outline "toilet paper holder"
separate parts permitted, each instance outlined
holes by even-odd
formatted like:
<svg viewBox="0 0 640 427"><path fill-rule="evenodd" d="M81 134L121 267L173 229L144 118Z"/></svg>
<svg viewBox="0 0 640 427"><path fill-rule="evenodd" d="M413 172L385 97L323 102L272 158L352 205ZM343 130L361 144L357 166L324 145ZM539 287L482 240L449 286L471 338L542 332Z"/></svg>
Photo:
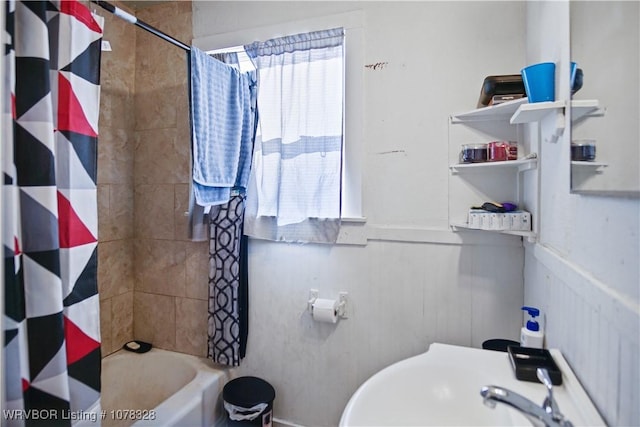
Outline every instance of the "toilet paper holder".
<svg viewBox="0 0 640 427"><path fill-rule="evenodd" d="M339 292L337 308L337 316L344 319L348 318L347 312L348 292ZM307 302L307 310L311 313L313 313L313 306L314 302L318 299L319 295L319 291L316 289L311 289L309 293L309 298Z"/></svg>

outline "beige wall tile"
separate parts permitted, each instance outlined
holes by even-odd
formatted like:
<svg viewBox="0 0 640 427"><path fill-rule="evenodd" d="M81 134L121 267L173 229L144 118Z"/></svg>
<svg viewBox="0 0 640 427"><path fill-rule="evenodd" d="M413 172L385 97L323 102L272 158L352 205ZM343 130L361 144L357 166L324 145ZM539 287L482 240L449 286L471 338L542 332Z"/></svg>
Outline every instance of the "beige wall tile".
<svg viewBox="0 0 640 427"><path fill-rule="evenodd" d="M109 184L117 183L122 184L133 183L133 153L134 147L133 140L126 129L115 128L108 126L103 126L100 130L100 134L98 146L98 183Z"/></svg>
<svg viewBox="0 0 640 427"><path fill-rule="evenodd" d="M177 91L176 87L172 85L170 86L164 86L154 89L150 88L137 90L134 98L136 130L168 128L172 128L176 126L176 106L175 102ZM152 79L162 71L158 70L148 75L147 78Z"/></svg>
<svg viewBox="0 0 640 427"><path fill-rule="evenodd" d="M140 184L183 183L189 183L189 159L190 149L188 141L178 140L176 128L169 129L154 129L135 132L135 154L134 169L135 183Z"/></svg>
<svg viewBox="0 0 640 427"><path fill-rule="evenodd" d="M136 290L154 294L181 296L185 296L186 268L186 242L179 242L167 240L138 239L135 244L136 256Z"/></svg>
<svg viewBox="0 0 640 427"><path fill-rule="evenodd" d="M186 248L187 248L185 293L188 298L203 300L208 301L209 287L209 263L208 242L188 242Z"/></svg>
<svg viewBox="0 0 640 427"><path fill-rule="evenodd" d="M128 239L133 238L134 206L134 192L131 184L114 184L110 186L110 206L111 232L114 239Z"/></svg>
<svg viewBox="0 0 640 427"><path fill-rule="evenodd" d="M120 0L116 0L111 3L120 8L121 8L129 13L134 14L134 16L136 12L134 8L127 2L122 1Z"/></svg>
<svg viewBox="0 0 640 427"><path fill-rule="evenodd" d="M139 35L137 46L136 65L136 87L135 100L136 130L167 128L176 127L176 107L175 103L176 93L176 61L186 67L185 58L179 59L173 51L174 49L179 50L156 36L146 33Z"/></svg>
<svg viewBox="0 0 640 427"><path fill-rule="evenodd" d="M185 289L185 293L188 298L193 298L205 301L209 299L209 242L189 242L187 245L187 277Z"/></svg>
<svg viewBox="0 0 640 427"><path fill-rule="evenodd" d="M102 357L106 356L112 352L112 340L111 325L112 321L111 316L111 298L105 299L100 299L100 325L101 345L101 349Z"/></svg>
<svg viewBox="0 0 640 427"><path fill-rule="evenodd" d="M182 352L202 357L206 357L207 347L207 333L208 311L208 305L207 301L184 298L176 298L176 350Z"/></svg>
<svg viewBox="0 0 640 427"><path fill-rule="evenodd" d="M170 16L172 20L177 15L178 11L178 7L177 2L165 2L160 4L159 4L139 10L136 14L139 18L161 30L166 32L166 28L167 22L171 19L166 19Z"/></svg>
<svg viewBox="0 0 640 427"><path fill-rule="evenodd" d="M100 297L102 299L110 298L133 290L133 247L132 240L116 240L118 241L102 242L98 243L98 285Z"/></svg>
<svg viewBox="0 0 640 427"><path fill-rule="evenodd" d="M133 237L133 227L134 209L133 190L131 184L100 184L98 187L98 200L99 240L103 242L116 240L129 239Z"/></svg>
<svg viewBox="0 0 640 427"><path fill-rule="evenodd" d="M98 239L100 242L108 240L107 237L109 235L108 231L110 220L110 202L109 195L110 189L108 184L97 184L98 220Z"/></svg>
<svg viewBox="0 0 640 427"><path fill-rule="evenodd" d="M104 126L127 130L130 135L135 126L134 99L134 94L116 90L108 87L102 87L101 90L99 126L100 134L102 137L102 129ZM103 140L99 138L99 144Z"/></svg>
<svg viewBox="0 0 640 427"><path fill-rule="evenodd" d="M144 184L139 184L135 186L135 237L139 239L143 238L152 239L173 239L174 235L174 190L173 185L169 184L150 185Z"/></svg>
<svg viewBox="0 0 640 427"><path fill-rule="evenodd" d="M124 95L132 95L134 91L134 82L133 78L135 71L135 60L132 47L126 47L118 46L118 42L111 37L105 36L102 41L109 41L113 51L103 51L101 59L101 73L100 77L101 89L109 90L114 93L120 93ZM124 57L121 53L130 54L131 59ZM135 33L131 33L131 37L135 40ZM101 95L105 94L101 90Z"/></svg>
<svg viewBox="0 0 640 427"><path fill-rule="evenodd" d="M133 93L134 87L134 81L132 77L135 72L135 43L138 32L134 26L113 15L104 13L105 23L104 27L103 40L109 41L112 51L103 51L101 57L101 86L131 94Z"/></svg>
<svg viewBox="0 0 640 427"><path fill-rule="evenodd" d="M111 329L113 350L115 351L121 348L125 343L134 339L133 328L133 291L115 296L111 299Z"/></svg>
<svg viewBox="0 0 640 427"><path fill-rule="evenodd" d="M190 119L189 90L186 84L178 85L179 90L177 91L175 102L177 106L177 115L176 120L178 141L180 142L181 146L186 146L188 150L190 146L190 131L191 133Z"/></svg>
<svg viewBox="0 0 640 427"><path fill-rule="evenodd" d="M150 34L140 34L137 39L136 58L136 130L175 127L177 122L176 98L187 91L186 81L188 56L184 50ZM182 42L189 45L192 39L191 10L191 2L170 2L139 10L138 17Z"/></svg>
<svg viewBox="0 0 640 427"><path fill-rule="evenodd" d="M176 345L175 298L167 296L157 295L140 292L134 292L134 335L136 339L148 342L159 348L170 350L176 350Z"/></svg>
<svg viewBox="0 0 640 427"><path fill-rule="evenodd" d="M178 1L177 3L178 13L183 14L187 14L190 18L192 15L192 1L188 0L190 1ZM192 32L191 22L190 24L189 22L189 30Z"/></svg>
<svg viewBox="0 0 640 427"><path fill-rule="evenodd" d="M146 31L139 31L136 41L136 54L135 61L136 73L135 86L136 92L145 92L151 89L161 88L173 84L175 80L175 74L177 69L175 60L177 53L184 52L180 48ZM158 30L167 32L165 24L159 24Z"/></svg>
<svg viewBox="0 0 640 427"><path fill-rule="evenodd" d="M176 14L173 19L167 22L163 27L166 28L166 32L176 39L190 46L193 36L193 32L191 26L192 17L190 12L188 13L180 13L176 10ZM173 49L178 53L182 54L183 61L187 59L186 53L183 50Z"/></svg>
<svg viewBox="0 0 640 427"><path fill-rule="evenodd" d="M175 198L174 204L175 208L175 220L174 240L189 240L188 235L188 226L189 222L188 218L185 214L189 208L188 204L189 200L189 184L177 184L174 186Z"/></svg>

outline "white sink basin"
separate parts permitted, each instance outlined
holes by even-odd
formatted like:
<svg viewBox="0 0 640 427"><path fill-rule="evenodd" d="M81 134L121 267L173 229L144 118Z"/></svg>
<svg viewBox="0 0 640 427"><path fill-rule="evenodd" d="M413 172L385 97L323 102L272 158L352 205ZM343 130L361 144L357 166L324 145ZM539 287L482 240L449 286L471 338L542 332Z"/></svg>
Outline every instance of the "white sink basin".
<svg viewBox="0 0 640 427"><path fill-rule="evenodd" d="M531 425L530 421L519 412L503 404L498 404L494 410L484 405L480 393L481 386L496 385L509 389L530 399L537 404L541 404L546 396L546 389L542 384L519 381L514 376L507 353L441 344L432 344L426 353L399 362L384 369L367 380L350 399L342 415L340 426L471 426L496 426ZM559 352L552 351L553 356L563 373L563 385L554 387L554 396L565 416L576 425L605 425Z"/></svg>

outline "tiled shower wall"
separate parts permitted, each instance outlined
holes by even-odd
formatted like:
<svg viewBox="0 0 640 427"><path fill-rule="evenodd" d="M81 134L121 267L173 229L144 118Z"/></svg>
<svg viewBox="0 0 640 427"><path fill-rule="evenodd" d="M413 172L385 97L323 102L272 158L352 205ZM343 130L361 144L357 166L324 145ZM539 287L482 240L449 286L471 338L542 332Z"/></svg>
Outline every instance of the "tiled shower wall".
<svg viewBox="0 0 640 427"><path fill-rule="evenodd" d="M187 240L187 222L183 212L187 211L189 182L189 132L187 82L187 55L185 51L144 31L138 31L136 42L135 111L136 118L134 176L135 196L135 259L134 336L162 348L202 356L206 354L208 246L206 242L194 243ZM137 15L142 20L189 45L192 38L192 13L191 2L172 2L140 10Z"/></svg>
<svg viewBox="0 0 640 427"><path fill-rule="evenodd" d="M113 51L101 53L101 87L98 154L98 201L99 241L98 280L101 315L101 334L103 355L111 353L133 338L134 255L133 250L134 229L133 225L134 211L133 170L134 148L134 92L135 50L130 47L135 44L137 32L135 27L108 13L97 12L105 18L103 40L109 41Z"/></svg>
<svg viewBox="0 0 640 427"><path fill-rule="evenodd" d="M189 136L186 52L142 30L108 15L105 27L105 40L109 40L114 50L103 54L102 67L101 154L98 167L110 178L99 182L100 224L100 266L99 286L103 301L101 315L104 355L116 350L129 340L136 339L150 342L157 347L202 356L206 354L208 249L206 242L195 243L188 240L184 213L187 209L189 182ZM172 2L137 10L136 17L189 45L192 38L191 2ZM118 138L109 134L116 125L123 128Z"/></svg>

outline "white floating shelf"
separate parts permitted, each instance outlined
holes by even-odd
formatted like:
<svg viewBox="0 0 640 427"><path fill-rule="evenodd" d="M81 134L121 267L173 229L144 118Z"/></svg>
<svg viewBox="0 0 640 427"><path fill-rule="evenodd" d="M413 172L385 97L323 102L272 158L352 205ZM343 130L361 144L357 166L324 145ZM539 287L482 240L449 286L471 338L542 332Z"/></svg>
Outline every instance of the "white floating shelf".
<svg viewBox="0 0 640 427"><path fill-rule="evenodd" d="M528 100L527 98L523 98L506 102L494 106L490 106L452 115L451 118L451 123L464 123L480 121L503 120L509 120L519 107L524 104L527 104Z"/></svg>
<svg viewBox="0 0 640 427"><path fill-rule="evenodd" d="M562 111L564 109L565 105L564 101L545 102L529 103L521 105L515 112L510 119L510 123L513 124L529 123L539 121L544 117L549 114Z"/></svg>
<svg viewBox="0 0 640 427"><path fill-rule="evenodd" d="M486 107L452 115L451 120L451 124L502 120L509 121L510 124L515 124L530 123L541 120L545 116L554 112L562 112L565 106L565 101L528 103L528 98L523 98L492 106Z"/></svg>
<svg viewBox="0 0 640 427"><path fill-rule="evenodd" d="M605 109L600 109L599 100L572 100L571 103L572 121L577 121L584 117L604 116Z"/></svg>
<svg viewBox="0 0 640 427"><path fill-rule="evenodd" d="M530 242L535 242L537 239L537 234L532 231L501 230L487 230L483 229L469 228L467 222L451 222L450 225L454 231L469 230L474 231L491 232L512 235L524 237Z"/></svg>
<svg viewBox="0 0 640 427"><path fill-rule="evenodd" d="M469 172L473 173L478 172L484 172L492 170L513 168L518 170L518 172L534 169L537 167L537 159L523 159L519 160L473 163L468 163L454 164L449 167L453 173L465 173Z"/></svg>
<svg viewBox="0 0 640 427"><path fill-rule="evenodd" d="M571 161L571 166L576 168L579 170L583 170L587 171L592 170L594 171L608 166L608 164L600 162L584 161Z"/></svg>

